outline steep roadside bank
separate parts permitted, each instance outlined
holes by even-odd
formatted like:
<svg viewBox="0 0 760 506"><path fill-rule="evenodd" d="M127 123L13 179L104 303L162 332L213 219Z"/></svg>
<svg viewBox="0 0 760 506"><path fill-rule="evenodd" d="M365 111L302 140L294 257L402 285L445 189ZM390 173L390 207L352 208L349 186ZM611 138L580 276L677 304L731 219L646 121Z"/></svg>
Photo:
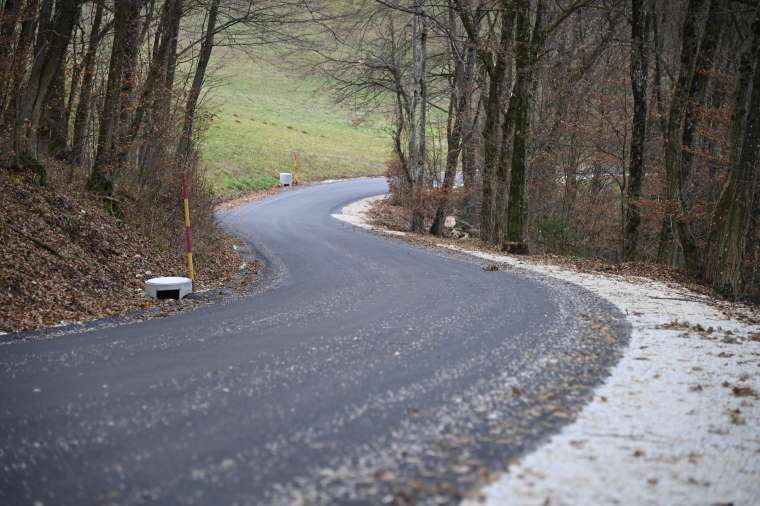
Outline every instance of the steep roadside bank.
<svg viewBox="0 0 760 506"><path fill-rule="evenodd" d="M146 299L143 294L144 281L152 276L165 275L185 275L185 261L180 249L169 251L161 248L134 228L105 212L97 200L84 193L62 192L50 187L42 188L24 178L0 170L0 298L0 332L15 332L89 320L128 313L167 303ZM224 285L237 273L241 263L240 257L234 248L235 240L220 232L214 239L214 254L199 255L196 288L200 290Z"/></svg>

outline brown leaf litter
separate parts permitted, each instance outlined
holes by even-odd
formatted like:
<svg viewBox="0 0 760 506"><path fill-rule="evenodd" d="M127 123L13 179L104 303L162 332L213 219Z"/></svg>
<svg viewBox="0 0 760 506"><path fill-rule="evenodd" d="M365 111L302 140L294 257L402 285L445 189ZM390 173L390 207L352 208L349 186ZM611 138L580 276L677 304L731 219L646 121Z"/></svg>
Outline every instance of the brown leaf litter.
<svg viewBox="0 0 760 506"><path fill-rule="evenodd" d="M146 278L162 275L185 275L185 257L180 246L172 251L164 251L133 228L107 213L93 196L83 193L63 192L30 184L25 178L2 171L0 175L0 300L0 331L11 332L39 328L65 322L74 322L133 312L162 303L144 297L143 289ZM213 251L197 253L196 290L220 286L236 274L241 262L231 237L218 233L213 239Z"/></svg>

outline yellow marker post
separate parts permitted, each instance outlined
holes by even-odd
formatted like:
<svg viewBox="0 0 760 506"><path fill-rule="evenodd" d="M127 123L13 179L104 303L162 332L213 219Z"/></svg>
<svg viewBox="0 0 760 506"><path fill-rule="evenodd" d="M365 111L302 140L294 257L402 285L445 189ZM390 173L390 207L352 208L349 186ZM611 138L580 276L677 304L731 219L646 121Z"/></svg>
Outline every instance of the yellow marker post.
<svg viewBox="0 0 760 506"><path fill-rule="evenodd" d="M183 202L184 206L184 218L186 230L186 245L187 263L188 277L192 280L194 280L194 272L192 252L192 230L190 218L189 201L189 196L187 176L187 172L184 170L182 177Z"/></svg>

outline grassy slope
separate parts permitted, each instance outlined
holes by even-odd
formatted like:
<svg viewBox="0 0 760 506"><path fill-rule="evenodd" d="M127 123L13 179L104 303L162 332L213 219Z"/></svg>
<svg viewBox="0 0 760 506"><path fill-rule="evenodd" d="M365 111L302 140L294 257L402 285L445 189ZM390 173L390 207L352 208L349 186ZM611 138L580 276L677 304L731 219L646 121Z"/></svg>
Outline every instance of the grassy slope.
<svg viewBox="0 0 760 506"><path fill-rule="evenodd" d="M304 181L375 174L381 173L390 148L388 135L381 129L381 118L369 118L356 126L352 125L353 112L332 103L329 96L318 89L318 82L295 78L277 66L261 61L253 62L247 56L227 56L223 68L217 72L217 78L223 85L213 90L208 105L214 116L202 148L202 159L208 170L208 176L216 191L225 194L238 190L267 188L276 184L278 172L292 170L292 151L300 153L299 180Z"/></svg>

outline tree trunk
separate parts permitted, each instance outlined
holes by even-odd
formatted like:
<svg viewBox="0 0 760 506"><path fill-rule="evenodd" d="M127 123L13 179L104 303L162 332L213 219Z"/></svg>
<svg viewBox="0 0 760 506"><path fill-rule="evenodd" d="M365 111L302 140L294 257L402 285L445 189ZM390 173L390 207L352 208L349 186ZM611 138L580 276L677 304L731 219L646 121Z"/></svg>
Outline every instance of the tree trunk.
<svg viewBox="0 0 760 506"><path fill-rule="evenodd" d="M414 156L414 163L413 167L415 180L414 189L414 198L412 208L412 214L411 231L417 233L424 233L423 189L426 163L427 163L426 140L427 114L427 88L426 84L427 32L426 20L424 16L424 0L419 0L415 17L419 32L419 42L417 46L416 73L415 77L416 81L415 88L419 93L420 119L415 129L418 137L417 146L417 152Z"/></svg>
<svg viewBox="0 0 760 506"><path fill-rule="evenodd" d="M82 61L77 59L82 50L77 50L77 39L74 35L72 42L72 74L68 86L69 88L66 100L66 109L65 114L67 127L72 124L74 107L75 101L76 101L80 86L82 70ZM84 44L84 32L83 30L80 36L80 41ZM67 157L70 161L70 148L67 153ZM75 28L75 35L77 33Z"/></svg>
<svg viewBox="0 0 760 506"><path fill-rule="evenodd" d="M760 175L755 175L755 181L754 196L750 214L750 220L745 249L745 264L743 284L743 294L756 302L760 301L760 281L759 277L760 271L760 250L759 246L760 224Z"/></svg>
<svg viewBox="0 0 760 506"><path fill-rule="evenodd" d="M693 170L696 135L700 110L706 103L706 94L715 57L725 23L725 16L720 0L711 0L706 21L705 28L695 66L694 76L692 80L684 119L682 177L683 181L682 186L685 188Z"/></svg>
<svg viewBox="0 0 760 506"><path fill-rule="evenodd" d="M462 162L463 184L468 193L473 193L476 188L478 172L478 163L480 147L481 147L479 125L480 110L482 109L482 101L478 100L474 105L474 109L466 110L465 127L465 131L462 143ZM473 59L475 55L475 49L468 49L468 55L472 55ZM476 86L475 81L472 86Z"/></svg>
<svg viewBox="0 0 760 506"><path fill-rule="evenodd" d="M662 54L662 42L659 27L660 20L657 12L658 0L650 0L650 16L653 35L654 55L654 75L653 88L654 100L657 110L658 124L663 140L663 145L667 144L667 116L662 95L662 68L660 55ZM673 234L672 219L671 215L666 211L661 224L658 241L657 262L665 264L674 265L676 251Z"/></svg>
<svg viewBox="0 0 760 506"><path fill-rule="evenodd" d="M67 132L64 132L65 124L63 120L65 91L65 67L66 63L65 58L61 65L61 70L55 73L48 94L48 98L43 106L38 135L38 151L51 156L56 156L59 150L65 147ZM39 54L45 51L53 36L53 0L42 0L38 16L38 28L34 48L34 54Z"/></svg>
<svg viewBox="0 0 760 506"><path fill-rule="evenodd" d="M182 0L167 0L164 6L159 30L156 36L160 35L160 42L154 52L143 88L142 95L135 110L129 132L129 139L134 140L142 126L146 112L157 98L153 95L164 93L165 89L156 89L166 87L167 66L171 57L172 49L176 50L176 44L182 12Z"/></svg>
<svg viewBox="0 0 760 506"><path fill-rule="evenodd" d="M425 9L425 0L419 0L417 17L419 18L420 32L419 39L419 70L417 76L419 82L418 87L420 95L420 121L417 129L419 138L415 170L415 195L411 228L414 233L424 233L424 212L422 199L424 182L425 170L427 166L427 147L426 142L428 101L427 78L427 39L428 33Z"/></svg>
<svg viewBox="0 0 760 506"><path fill-rule="evenodd" d="M669 202L669 214L673 224L675 236L680 244L687 270L696 275L699 271L700 262L696 243L686 217L687 211L684 195L683 155L684 117L694 74L695 63L699 49L698 26L699 13L705 0L689 0L684 26L680 62L679 76L672 97L669 113L665 151L665 157L667 188L667 195Z"/></svg>
<svg viewBox="0 0 760 506"><path fill-rule="evenodd" d="M98 0L95 8L95 12L88 41L88 46L82 64L82 81L74 121L71 160L74 165L81 165L84 159L85 139L91 104L92 92L96 69L96 58L98 46L101 37L100 28L102 22L104 6L104 0Z"/></svg>
<svg viewBox="0 0 760 506"><path fill-rule="evenodd" d="M416 207L416 187L417 151L417 111L419 104L419 48L418 44L419 18L415 13L412 22L411 44L412 58L412 90L409 110L408 113L408 169L410 182L408 198L410 204L413 209Z"/></svg>
<svg viewBox="0 0 760 506"><path fill-rule="evenodd" d="M732 123L732 135L731 168L713 214L710 239L708 245L706 276L715 289L731 297L738 297L743 290L744 261L758 177L757 163L760 135L760 8L756 8L753 24L753 39L750 51L751 58L743 59L739 72ZM751 95L748 109L746 103L747 95Z"/></svg>
<svg viewBox="0 0 760 506"><path fill-rule="evenodd" d="M68 142L68 119L66 115L65 92L65 70L62 68L56 74L51 84L47 102L44 108L43 115L43 138L40 139L40 150L49 156L60 160L65 153ZM67 66L64 60L61 67Z"/></svg>
<svg viewBox="0 0 760 506"><path fill-rule="evenodd" d="M100 122L95 163L87 185L88 190L107 196L113 196L117 159L117 149L123 149L118 146L121 137L120 127L127 118L127 109L132 86L131 78L137 52L136 46L139 33L139 17L142 1L138 0L117 1L114 13L114 26L115 30L107 80L104 104Z"/></svg>
<svg viewBox="0 0 760 506"><path fill-rule="evenodd" d="M394 153L396 154L402 173L398 175L399 190L403 195L407 195L410 188L414 187L414 180L409 163L403 149L402 140L404 130L407 126L407 119L408 105L411 101L404 91L400 75L397 71L394 75L396 114L396 123L393 135L393 141Z"/></svg>
<svg viewBox="0 0 760 506"><path fill-rule="evenodd" d="M518 14L517 25L516 68L517 79L513 93L517 100L514 121L514 134L509 191L509 199L507 209L507 226L505 243L510 244L515 253L527 253L525 237L526 225L525 227L526 211L525 196L527 177L527 143L530 126L530 105L534 86L535 70L539 51L543 48L545 35L543 23L544 7L543 0L538 0L532 36L530 30L527 7L527 0L520 0L525 3L525 9L521 8L523 15Z"/></svg>
<svg viewBox="0 0 760 506"><path fill-rule="evenodd" d="M636 257L639 228L641 222L639 205L638 201L641 195L642 182L645 172L644 156L646 139L648 62L646 19L647 18L645 0L632 0L631 45L630 66L633 103L632 137L631 141L629 175L626 190L626 196L623 259L629 261Z"/></svg>
<svg viewBox="0 0 760 506"><path fill-rule="evenodd" d="M165 3L162 18L159 43L155 48L142 94L131 125L129 136L130 142L135 142L144 123L147 130L140 141L139 180L142 185L149 184L158 174L167 142L167 126L170 121L171 94L173 87L177 42L183 8L183 0L170 0ZM146 113L151 120L146 123Z"/></svg>
<svg viewBox="0 0 760 506"><path fill-rule="evenodd" d="M496 218L494 181L498 167L501 144L499 134L499 121L501 117L502 99L507 69L507 54L512 43L515 11L505 4L502 8L502 22L500 43L496 51L496 57L493 65L486 65L489 79L489 86L485 112L485 123L483 132L484 152L484 161L481 174L480 238L484 241L494 243L498 242L495 229Z"/></svg>
<svg viewBox="0 0 760 506"><path fill-rule="evenodd" d="M46 175L43 167L37 159L38 134L43 107L47 100L51 85L56 75L60 70L65 58L70 38L77 21L81 0L63 0L58 3L52 31L44 51L37 53L16 114L15 135L16 166L30 168L37 173L41 183L45 182Z"/></svg>
<svg viewBox="0 0 760 506"><path fill-rule="evenodd" d="M3 110L0 125L0 131L7 136L1 146L3 165L13 165L15 161L15 126L19 107L21 102L27 70L30 65L30 50L33 43L37 24L36 12L38 5L36 0L31 0L25 4L18 1L14 8L11 1L6 6L8 19L3 18L3 30L7 29L11 31L7 36L10 42L8 49L8 55L9 61L5 62L8 69L7 82L3 81L4 89ZM17 37L14 37L16 25L19 21L21 26ZM18 8L23 5L23 9Z"/></svg>
<svg viewBox="0 0 760 506"><path fill-rule="evenodd" d="M36 13L37 21L37 30L34 45L34 55L38 54L46 50L46 46L53 32L52 28L54 0L42 0L40 5L39 12Z"/></svg>
<svg viewBox="0 0 760 506"><path fill-rule="evenodd" d="M189 160L191 153L194 117L207 68L214 45L214 33L220 0L212 0L209 10L206 32L202 43L193 81L188 96L185 108L183 127L178 150L180 159L185 163Z"/></svg>
<svg viewBox="0 0 760 506"><path fill-rule="evenodd" d="M2 6L0 24L0 118L4 117L4 114L9 96L12 92L11 84L13 83L12 63L16 40L15 32L20 12L20 6L21 0L6 0Z"/></svg>
<svg viewBox="0 0 760 506"><path fill-rule="evenodd" d="M475 63L474 52L464 48L458 41L453 5L449 4L449 16L451 57L455 60L454 77L449 102L449 113L447 127L447 146L446 167L441 190L441 200L437 208L433 223L430 230L431 234L441 236L450 196L456 177L458 160L462 150L463 132L468 121L472 91L472 82Z"/></svg>
<svg viewBox="0 0 760 506"><path fill-rule="evenodd" d="M500 149L495 177L496 189L494 199L493 243L502 243L507 231L506 214L509 200L510 178L510 171L514 142L516 116L521 105L521 99L525 93L520 91L524 84L520 78L519 70L508 103L507 111L504 115L501 127L501 136Z"/></svg>

